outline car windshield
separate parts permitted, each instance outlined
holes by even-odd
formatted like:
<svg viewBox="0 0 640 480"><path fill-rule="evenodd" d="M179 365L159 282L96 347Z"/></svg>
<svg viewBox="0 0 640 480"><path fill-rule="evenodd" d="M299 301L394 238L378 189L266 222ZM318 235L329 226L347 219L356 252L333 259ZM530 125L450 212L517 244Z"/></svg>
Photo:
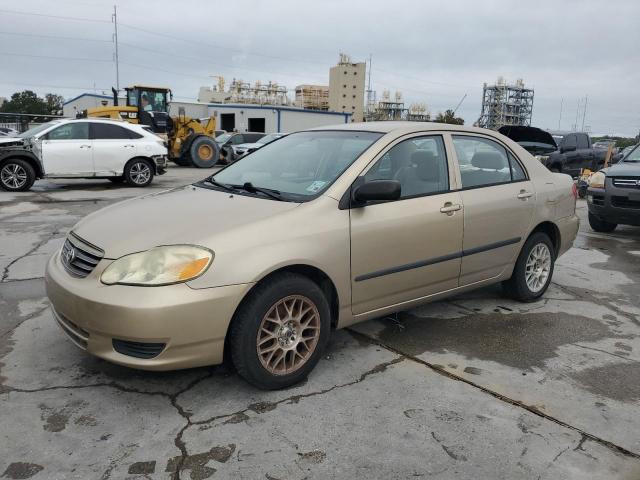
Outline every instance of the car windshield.
<svg viewBox="0 0 640 480"><path fill-rule="evenodd" d="M253 188L261 188L279 192L284 199L295 201L306 201L315 197L325 190L370 146L383 134L372 132L344 131L309 131L292 134L261 148L212 176L211 179L219 184L242 186L248 184Z"/></svg>
<svg viewBox="0 0 640 480"><path fill-rule="evenodd" d="M640 145L636 146L634 150L629 153L623 160L625 162L640 162Z"/></svg>
<svg viewBox="0 0 640 480"><path fill-rule="evenodd" d="M57 123L59 123L54 121L55 122L49 122L35 126L18 135L18 137L23 138L29 138L34 136Z"/></svg>
<svg viewBox="0 0 640 480"><path fill-rule="evenodd" d="M256 143L261 144L266 144L271 142L282 136L281 134L268 134L270 135L266 135L258 140L257 141Z"/></svg>
<svg viewBox="0 0 640 480"><path fill-rule="evenodd" d="M215 141L218 143L222 144L226 142L232 135L233 134L225 133L224 133L215 138Z"/></svg>

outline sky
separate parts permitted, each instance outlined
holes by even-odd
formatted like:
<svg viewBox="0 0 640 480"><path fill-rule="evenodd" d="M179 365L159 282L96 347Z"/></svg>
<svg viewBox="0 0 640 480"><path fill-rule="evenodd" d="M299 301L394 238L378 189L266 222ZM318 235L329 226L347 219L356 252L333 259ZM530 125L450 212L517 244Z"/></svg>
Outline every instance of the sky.
<svg viewBox="0 0 640 480"><path fill-rule="evenodd" d="M494 83L499 76L513 82L520 78L535 91L532 125L542 128L568 130L575 125L582 129L585 99L584 127L595 134L637 135L640 128L640 3L636 0L564 0L510 1L452 0L446 1L308 0L200 0L117 0L120 86L142 83L171 87L177 100L196 100L199 87L215 83L214 75L223 75L228 83L235 77L252 83L274 81L293 89L300 83L328 84L329 68L337 63L340 51L349 54L353 61L364 61L372 56L371 83L379 98L385 89L401 92L406 103L424 102L432 114L455 107L466 94L457 112L470 125L480 116L483 82ZM51 91L69 98L86 91L108 92L116 82L112 16L115 0L0 0L0 96L9 97L14 92L29 88L42 95Z"/></svg>

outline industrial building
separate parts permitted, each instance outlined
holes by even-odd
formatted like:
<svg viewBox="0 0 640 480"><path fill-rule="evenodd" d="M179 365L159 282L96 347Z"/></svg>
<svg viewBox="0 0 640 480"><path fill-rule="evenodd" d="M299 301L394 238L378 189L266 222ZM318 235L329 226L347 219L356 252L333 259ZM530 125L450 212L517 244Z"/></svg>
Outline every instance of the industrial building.
<svg viewBox="0 0 640 480"><path fill-rule="evenodd" d="M396 91L392 98L389 90L384 90L380 101L376 101L372 98L371 102L368 104L365 116L366 121L397 121L401 120L412 121L430 121L430 114L425 103L412 103L407 109L403 100L401 92Z"/></svg>
<svg viewBox="0 0 640 480"><path fill-rule="evenodd" d="M507 84L503 77L499 77L495 85L491 85L483 84L483 97L481 114L476 124L481 127L496 130L505 125L513 125L530 126L532 115L534 94L534 90L530 88L525 88L523 79L518 79L515 84Z"/></svg>
<svg viewBox="0 0 640 480"><path fill-rule="evenodd" d="M177 116L179 108L184 108L186 115L195 118L204 118L214 115L216 119L218 128L229 131L245 132L249 131L271 133L294 131L321 126L351 122L351 112L335 112L316 110L307 110L291 106L273 105L263 105L236 103L211 103L172 101L169 106L169 113L173 116ZM111 96L88 93L84 93L63 103L63 116L72 117L86 109L114 104ZM125 104L126 100L120 97L119 104Z"/></svg>
<svg viewBox="0 0 640 480"><path fill-rule="evenodd" d="M317 85L305 84L303 85L298 85L295 90L295 105L305 109L318 110L329 111L329 86L325 85Z"/></svg>
<svg viewBox="0 0 640 480"><path fill-rule="evenodd" d="M354 122L360 122L364 120L364 98L365 86L366 64L363 62L353 63L348 55L340 53L340 63L330 69L329 88L329 110L340 112L351 113Z"/></svg>

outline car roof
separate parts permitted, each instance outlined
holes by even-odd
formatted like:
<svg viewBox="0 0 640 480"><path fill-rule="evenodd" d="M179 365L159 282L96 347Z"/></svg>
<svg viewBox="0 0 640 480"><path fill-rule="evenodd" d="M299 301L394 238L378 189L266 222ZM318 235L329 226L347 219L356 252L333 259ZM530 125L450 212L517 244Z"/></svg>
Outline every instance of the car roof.
<svg viewBox="0 0 640 480"><path fill-rule="evenodd" d="M480 133L485 134L490 133L495 135L498 132L477 127L431 122L390 121L379 121L375 122L366 122L342 124L329 126L317 127L309 130L326 130L365 131L381 133L389 133L393 132L404 133L408 133L430 131L450 131L476 133Z"/></svg>
<svg viewBox="0 0 640 480"><path fill-rule="evenodd" d="M89 122L104 123L111 124L127 128L131 128L135 129L136 127L140 128L146 126L139 124L134 124L121 120L104 118L94 117L83 118L61 119L64 123L83 122Z"/></svg>

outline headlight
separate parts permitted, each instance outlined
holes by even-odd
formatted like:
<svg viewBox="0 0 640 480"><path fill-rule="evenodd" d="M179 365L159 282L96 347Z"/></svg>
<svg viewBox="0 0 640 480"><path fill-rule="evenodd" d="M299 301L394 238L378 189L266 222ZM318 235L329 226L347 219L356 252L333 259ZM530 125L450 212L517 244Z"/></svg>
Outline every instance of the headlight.
<svg viewBox="0 0 640 480"><path fill-rule="evenodd" d="M590 187L604 189L605 187L605 182L606 176L604 172L600 171L599 171L590 176L588 182Z"/></svg>
<svg viewBox="0 0 640 480"><path fill-rule="evenodd" d="M124 256L115 261L106 268L101 276L101 282L108 285L118 284L148 286L158 286L185 282L196 278L205 272L212 262L215 255L210 250L200 247L187 245L158 246L147 251Z"/></svg>

